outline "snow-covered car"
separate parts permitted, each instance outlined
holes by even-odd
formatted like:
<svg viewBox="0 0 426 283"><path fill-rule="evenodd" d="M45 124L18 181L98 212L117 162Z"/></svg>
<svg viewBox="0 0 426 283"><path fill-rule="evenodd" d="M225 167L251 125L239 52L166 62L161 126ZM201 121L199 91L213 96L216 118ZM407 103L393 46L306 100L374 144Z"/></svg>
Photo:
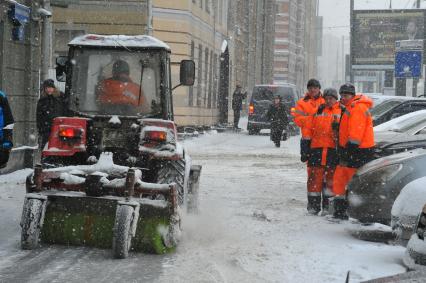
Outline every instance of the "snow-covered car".
<svg viewBox="0 0 426 283"><path fill-rule="evenodd" d="M414 233L411 235L410 239L407 244L407 248L406 253L403 259L403 263L410 269L426 269L422 266L426 265L426 244L425 240L426 230L426 205L425 205L419 215L417 219Z"/></svg>
<svg viewBox="0 0 426 283"><path fill-rule="evenodd" d="M426 110L421 110L407 114L391 120L375 127L374 128L376 147L375 151L376 157L381 157L417 148L426 148Z"/></svg>
<svg viewBox="0 0 426 283"><path fill-rule="evenodd" d="M347 194L349 202L349 206L348 211L349 217L357 219L362 223L381 223L386 225L390 225L391 219L391 211L393 204L403 187L413 180L426 176L426 149L417 149L392 155L377 159L365 165L359 169L347 186Z"/></svg>
<svg viewBox="0 0 426 283"><path fill-rule="evenodd" d="M423 207L426 202L426 177L422 177L407 184L401 191L399 195L394 202L391 213L391 227L395 232L400 243L405 245L414 232L418 216L422 210Z"/></svg>

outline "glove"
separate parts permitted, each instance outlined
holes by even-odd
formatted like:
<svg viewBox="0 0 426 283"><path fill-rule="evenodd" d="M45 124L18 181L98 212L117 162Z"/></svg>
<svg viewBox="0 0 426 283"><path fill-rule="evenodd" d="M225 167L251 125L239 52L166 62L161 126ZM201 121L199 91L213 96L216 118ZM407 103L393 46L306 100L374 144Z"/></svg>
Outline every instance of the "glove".
<svg viewBox="0 0 426 283"><path fill-rule="evenodd" d="M349 142L346 144L346 148L349 152L353 152L356 151L359 147L359 145L351 142Z"/></svg>
<svg viewBox="0 0 426 283"><path fill-rule="evenodd" d="M311 144L311 140L308 140L302 139L300 143L301 155L301 162L305 162L309 160L311 148L310 149Z"/></svg>
<svg viewBox="0 0 426 283"><path fill-rule="evenodd" d="M318 107L317 114L322 114L324 110L326 107L326 105L324 104L322 104Z"/></svg>
<svg viewBox="0 0 426 283"><path fill-rule="evenodd" d="M335 121L333 121L331 125L333 131L337 131L335 132L339 131L339 122Z"/></svg>
<svg viewBox="0 0 426 283"><path fill-rule="evenodd" d="M13 143L9 141L4 141L2 144L2 148L6 150L10 150L13 146Z"/></svg>

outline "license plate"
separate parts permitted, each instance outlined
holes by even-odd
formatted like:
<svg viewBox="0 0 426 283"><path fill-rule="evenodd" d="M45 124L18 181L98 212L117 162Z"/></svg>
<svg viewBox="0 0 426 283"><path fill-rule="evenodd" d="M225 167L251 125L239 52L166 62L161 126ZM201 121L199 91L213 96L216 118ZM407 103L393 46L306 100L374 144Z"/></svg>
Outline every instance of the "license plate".
<svg viewBox="0 0 426 283"><path fill-rule="evenodd" d="M117 130L113 129L104 129L103 132L102 143L104 148L107 147L113 147L118 148L116 147L124 148L126 145L127 140L125 135L121 132Z"/></svg>

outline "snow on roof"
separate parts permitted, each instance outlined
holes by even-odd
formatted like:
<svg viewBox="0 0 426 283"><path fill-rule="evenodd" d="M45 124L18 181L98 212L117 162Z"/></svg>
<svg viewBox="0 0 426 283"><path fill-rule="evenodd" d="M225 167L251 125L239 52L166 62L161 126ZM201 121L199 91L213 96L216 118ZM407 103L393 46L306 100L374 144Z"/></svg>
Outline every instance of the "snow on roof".
<svg viewBox="0 0 426 283"><path fill-rule="evenodd" d="M69 44L70 46L74 45L93 46L121 47L129 47L152 48L162 48L170 51L170 47L162 41L156 38L150 36L144 35L137 35L133 36L123 35L103 35L91 34L87 34L74 38Z"/></svg>

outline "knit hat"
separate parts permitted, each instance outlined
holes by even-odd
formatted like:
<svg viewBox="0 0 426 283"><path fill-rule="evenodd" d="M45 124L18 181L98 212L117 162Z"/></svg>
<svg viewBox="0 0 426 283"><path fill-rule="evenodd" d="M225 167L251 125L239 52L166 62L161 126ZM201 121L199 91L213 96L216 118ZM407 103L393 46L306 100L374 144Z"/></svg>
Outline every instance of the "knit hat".
<svg viewBox="0 0 426 283"><path fill-rule="evenodd" d="M54 81L52 79L48 79L42 82L44 83L42 84L43 88L43 89L49 87L56 88Z"/></svg>
<svg viewBox="0 0 426 283"><path fill-rule="evenodd" d="M337 100L338 100L338 97L337 90L333 88L328 88L324 90L323 95L324 98L328 96L332 96L333 97Z"/></svg>

